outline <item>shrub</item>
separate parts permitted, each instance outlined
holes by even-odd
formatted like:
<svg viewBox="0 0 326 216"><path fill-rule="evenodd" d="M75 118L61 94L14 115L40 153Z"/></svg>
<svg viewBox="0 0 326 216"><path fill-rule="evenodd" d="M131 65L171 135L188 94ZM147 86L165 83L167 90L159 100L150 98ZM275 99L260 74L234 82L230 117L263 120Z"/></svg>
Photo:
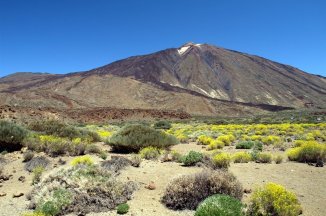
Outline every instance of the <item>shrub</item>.
<svg viewBox="0 0 326 216"><path fill-rule="evenodd" d="M142 159L143 158L149 160L154 160L158 159L158 158L160 155L161 154L159 149L158 148L149 146L150 147L146 147L142 149L141 149L139 153Z"/></svg>
<svg viewBox="0 0 326 216"><path fill-rule="evenodd" d="M80 156L76 157L71 161L71 165L74 166L76 166L81 164L89 166L90 166L94 164L93 158L92 160L91 156L87 155L83 155L85 156Z"/></svg>
<svg viewBox="0 0 326 216"><path fill-rule="evenodd" d="M194 151L190 151L189 153L181 158L181 162L186 166L192 166L199 162L203 159L203 154L199 152Z"/></svg>
<svg viewBox="0 0 326 216"><path fill-rule="evenodd" d="M253 151L262 151L263 149L263 144L260 142L255 142L254 146L253 147Z"/></svg>
<svg viewBox="0 0 326 216"><path fill-rule="evenodd" d="M261 141L265 144L268 145L275 145L280 143L281 142L281 138L277 136L271 135L269 136L263 137Z"/></svg>
<svg viewBox="0 0 326 216"><path fill-rule="evenodd" d="M241 202L233 197L227 195L223 195L217 194L218 195L214 195L207 198L200 204L196 210L195 216L242 216L243 214L242 210L243 206Z"/></svg>
<svg viewBox="0 0 326 216"><path fill-rule="evenodd" d="M231 134L227 134L229 135L222 135L217 138L217 140L221 141L223 142L225 146L229 146L234 140L235 142L235 137Z"/></svg>
<svg viewBox="0 0 326 216"><path fill-rule="evenodd" d="M105 169L113 172L117 172L126 167L130 165L131 165L132 162L128 159L124 157L120 156L112 156L110 160L102 162L101 166Z"/></svg>
<svg viewBox="0 0 326 216"><path fill-rule="evenodd" d="M60 122L56 120L48 120L46 121L37 121L33 122L29 125L29 129L33 130L34 131L43 132L48 135L50 135L69 138L71 141L75 138L81 138L82 140L86 140L90 142L96 142L101 140L99 135L95 132L79 129L70 125Z"/></svg>
<svg viewBox="0 0 326 216"><path fill-rule="evenodd" d="M245 141L237 143L236 148L237 149L251 149L255 144L255 142L251 141Z"/></svg>
<svg viewBox="0 0 326 216"><path fill-rule="evenodd" d="M99 156L100 156L101 159L106 160L107 158L107 153L105 151L101 151Z"/></svg>
<svg viewBox="0 0 326 216"><path fill-rule="evenodd" d="M221 149L225 146L224 142L223 142L220 140L214 140L208 145L207 149L210 150L217 149Z"/></svg>
<svg viewBox="0 0 326 216"><path fill-rule="evenodd" d="M273 160L274 160L276 164L278 164L282 163L283 159L283 156L280 154L275 155L273 156Z"/></svg>
<svg viewBox="0 0 326 216"><path fill-rule="evenodd" d="M33 177L32 184L37 184L41 179L42 173L44 172L45 168L42 166L38 166L34 168L32 172L33 172Z"/></svg>
<svg viewBox="0 0 326 216"><path fill-rule="evenodd" d="M250 153L246 152L236 152L238 153L234 153L232 156L232 160L235 162L233 163L249 163L247 162L252 161L252 157Z"/></svg>
<svg viewBox="0 0 326 216"><path fill-rule="evenodd" d="M120 214L126 214L129 210L129 205L126 203L122 203L124 204L119 204L117 207L117 213Z"/></svg>
<svg viewBox="0 0 326 216"><path fill-rule="evenodd" d="M139 167L141 163L142 159L140 156L141 155L135 154L131 154L130 158L131 164L133 167Z"/></svg>
<svg viewBox="0 0 326 216"><path fill-rule="evenodd" d="M43 202L42 200L40 203L39 202L35 212L40 212L47 216L54 216L59 214L62 210L62 209L72 203L72 196L70 192L65 189L61 188L58 188L54 190L52 196L48 199L50 200Z"/></svg>
<svg viewBox="0 0 326 216"><path fill-rule="evenodd" d="M101 152L101 150L97 145L93 144L88 144L86 147L85 153L90 154L100 154Z"/></svg>
<svg viewBox="0 0 326 216"><path fill-rule="evenodd" d="M119 130L118 132L111 136L112 137L108 140L108 144L112 147L112 151L132 152L137 152L141 149L150 146L160 148L167 148L178 143L177 139L173 136L158 130L156 130L147 126L136 124L128 125Z"/></svg>
<svg viewBox="0 0 326 216"><path fill-rule="evenodd" d="M273 215L296 216L301 214L302 209L298 200L295 194L286 190L283 186L273 183L269 183L264 186L256 190L252 195L248 211L250 215Z"/></svg>
<svg viewBox="0 0 326 216"><path fill-rule="evenodd" d="M204 145L210 145L212 143L214 139L208 136L204 135L200 135L197 140L197 144Z"/></svg>
<svg viewBox="0 0 326 216"><path fill-rule="evenodd" d="M169 122L165 120L160 120L162 121L159 121L154 124L154 128L157 129L170 129L172 127L170 122Z"/></svg>
<svg viewBox="0 0 326 216"><path fill-rule="evenodd" d="M219 168L223 168L227 169L230 165L231 157L228 153L219 153L214 156L212 160L214 167Z"/></svg>
<svg viewBox="0 0 326 216"><path fill-rule="evenodd" d="M31 151L26 151L25 153L24 151L23 158L23 162L27 162L31 160L34 156L34 153Z"/></svg>
<svg viewBox="0 0 326 216"><path fill-rule="evenodd" d="M101 168L97 165L87 166L77 166L64 169L50 175L37 185L35 185L31 193L31 207L37 208L35 210L43 209L44 203L50 201L51 203L47 204L52 210L59 209L59 215L69 215L67 214L77 215L81 213L86 215L91 212L105 212L114 209L118 204L125 203L131 198L133 192L137 188L137 184L131 181L125 182L117 181L112 172ZM59 186L64 191L57 192Z"/></svg>
<svg viewBox="0 0 326 216"><path fill-rule="evenodd" d="M174 150L173 149L170 153L171 155L172 161L181 162L182 162L182 154Z"/></svg>
<svg viewBox="0 0 326 216"><path fill-rule="evenodd" d="M208 197L215 194L224 194L229 195L238 199L241 199L243 192L242 187L233 175L227 172L223 171L217 171L205 170L199 173L181 176L174 179L169 183L167 187L161 200L167 207L176 210L188 209L195 210L198 204Z"/></svg>
<svg viewBox="0 0 326 216"><path fill-rule="evenodd" d="M31 172L37 167L41 167L46 168L49 164L50 162L46 157L42 156L37 156L39 157L34 157L29 161L25 164L25 169L30 172Z"/></svg>
<svg viewBox="0 0 326 216"><path fill-rule="evenodd" d="M55 216L59 214L60 212L60 210L53 201L46 201L48 202L44 202L41 206L38 207L37 211L39 211L43 213L48 216Z"/></svg>
<svg viewBox="0 0 326 216"><path fill-rule="evenodd" d="M11 151L20 150L22 146L22 142L27 135L27 131L23 128L13 123L5 121L0 121L0 152L5 151Z"/></svg>
<svg viewBox="0 0 326 216"><path fill-rule="evenodd" d="M325 144L321 144L308 142L309 143L303 144L299 147L296 147L288 150L287 152L288 160L308 163L309 162L314 163L320 161L320 160L325 161L326 159L326 146Z"/></svg>
<svg viewBox="0 0 326 216"><path fill-rule="evenodd" d="M258 156L256 162L261 163L271 163L272 161L272 155L270 153L264 152L262 153L258 153Z"/></svg>

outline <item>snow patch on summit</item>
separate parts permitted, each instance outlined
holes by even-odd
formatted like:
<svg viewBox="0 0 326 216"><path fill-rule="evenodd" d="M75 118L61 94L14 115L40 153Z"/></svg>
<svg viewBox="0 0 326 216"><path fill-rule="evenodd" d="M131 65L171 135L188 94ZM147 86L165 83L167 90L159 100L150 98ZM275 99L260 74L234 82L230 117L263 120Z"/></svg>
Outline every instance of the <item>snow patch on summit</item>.
<svg viewBox="0 0 326 216"><path fill-rule="evenodd" d="M178 49L179 56L180 55L181 55L185 53L190 47L191 46L184 46Z"/></svg>

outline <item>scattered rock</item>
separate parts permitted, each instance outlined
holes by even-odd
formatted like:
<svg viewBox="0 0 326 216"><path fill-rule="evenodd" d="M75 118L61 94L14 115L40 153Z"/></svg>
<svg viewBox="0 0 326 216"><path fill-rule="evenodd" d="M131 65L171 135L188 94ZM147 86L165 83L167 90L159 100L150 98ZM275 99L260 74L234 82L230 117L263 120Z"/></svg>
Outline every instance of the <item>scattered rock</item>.
<svg viewBox="0 0 326 216"><path fill-rule="evenodd" d="M156 188L156 187L153 181L152 181L147 185L145 187L146 189L151 190L155 190Z"/></svg>
<svg viewBox="0 0 326 216"><path fill-rule="evenodd" d="M66 161L60 158L58 161L59 164L61 165L65 165L66 163Z"/></svg>
<svg viewBox="0 0 326 216"><path fill-rule="evenodd" d="M252 189L248 188L245 188L244 191L244 193L248 193L247 194L252 192Z"/></svg>
<svg viewBox="0 0 326 216"><path fill-rule="evenodd" d="M25 176L21 176L17 179L20 180L18 181L25 182L25 178L26 180Z"/></svg>
<svg viewBox="0 0 326 216"><path fill-rule="evenodd" d="M323 161L322 160L318 160L315 166L318 167L323 167L324 165Z"/></svg>
<svg viewBox="0 0 326 216"><path fill-rule="evenodd" d="M24 195L24 193L20 193L22 192L18 193L14 193L13 195L13 198L17 198L20 197Z"/></svg>
<svg viewBox="0 0 326 216"><path fill-rule="evenodd" d="M3 197L7 195L6 193L2 192L0 192L0 197Z"/></svg>

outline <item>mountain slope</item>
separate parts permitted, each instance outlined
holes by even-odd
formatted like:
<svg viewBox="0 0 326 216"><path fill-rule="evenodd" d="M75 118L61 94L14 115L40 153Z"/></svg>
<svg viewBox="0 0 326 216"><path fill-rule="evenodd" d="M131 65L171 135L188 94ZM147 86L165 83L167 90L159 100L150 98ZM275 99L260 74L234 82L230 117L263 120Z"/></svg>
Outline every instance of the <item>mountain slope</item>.
<svg viewBox="0 0 326 216"><path fill-rule="evenodd" d="M30 107L79 108L105 107L127 108L183 110L195 115L239 115L283 109L287 107L301 108L307 106L325 107L326 101L326 78L309 74L292 67L274 62L260 57L220 48L205 44L198 44L188 43L179 48L168 49L147 55L130 57L89 71L62 75L19 73L0 79L0 105L12 105Z"/></svg>

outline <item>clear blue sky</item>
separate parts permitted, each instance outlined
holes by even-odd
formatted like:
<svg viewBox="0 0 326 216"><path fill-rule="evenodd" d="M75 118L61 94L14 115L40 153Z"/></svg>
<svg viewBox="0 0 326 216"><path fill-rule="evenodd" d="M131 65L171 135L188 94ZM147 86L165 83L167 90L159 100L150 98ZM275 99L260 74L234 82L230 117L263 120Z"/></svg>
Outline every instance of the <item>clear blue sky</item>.
<svg viewBox="0 0 326 216"><path fill-rule="evenodd" d="M145 54L167 48L180 46L189 41L200 43L207 43L260 56L297 67L305 71L326 76L326 1L321 0L210 0L61 0L0 0L0 77L15 72L40 72L63 73L88 70L124 58L134 55Z"/></svg>

